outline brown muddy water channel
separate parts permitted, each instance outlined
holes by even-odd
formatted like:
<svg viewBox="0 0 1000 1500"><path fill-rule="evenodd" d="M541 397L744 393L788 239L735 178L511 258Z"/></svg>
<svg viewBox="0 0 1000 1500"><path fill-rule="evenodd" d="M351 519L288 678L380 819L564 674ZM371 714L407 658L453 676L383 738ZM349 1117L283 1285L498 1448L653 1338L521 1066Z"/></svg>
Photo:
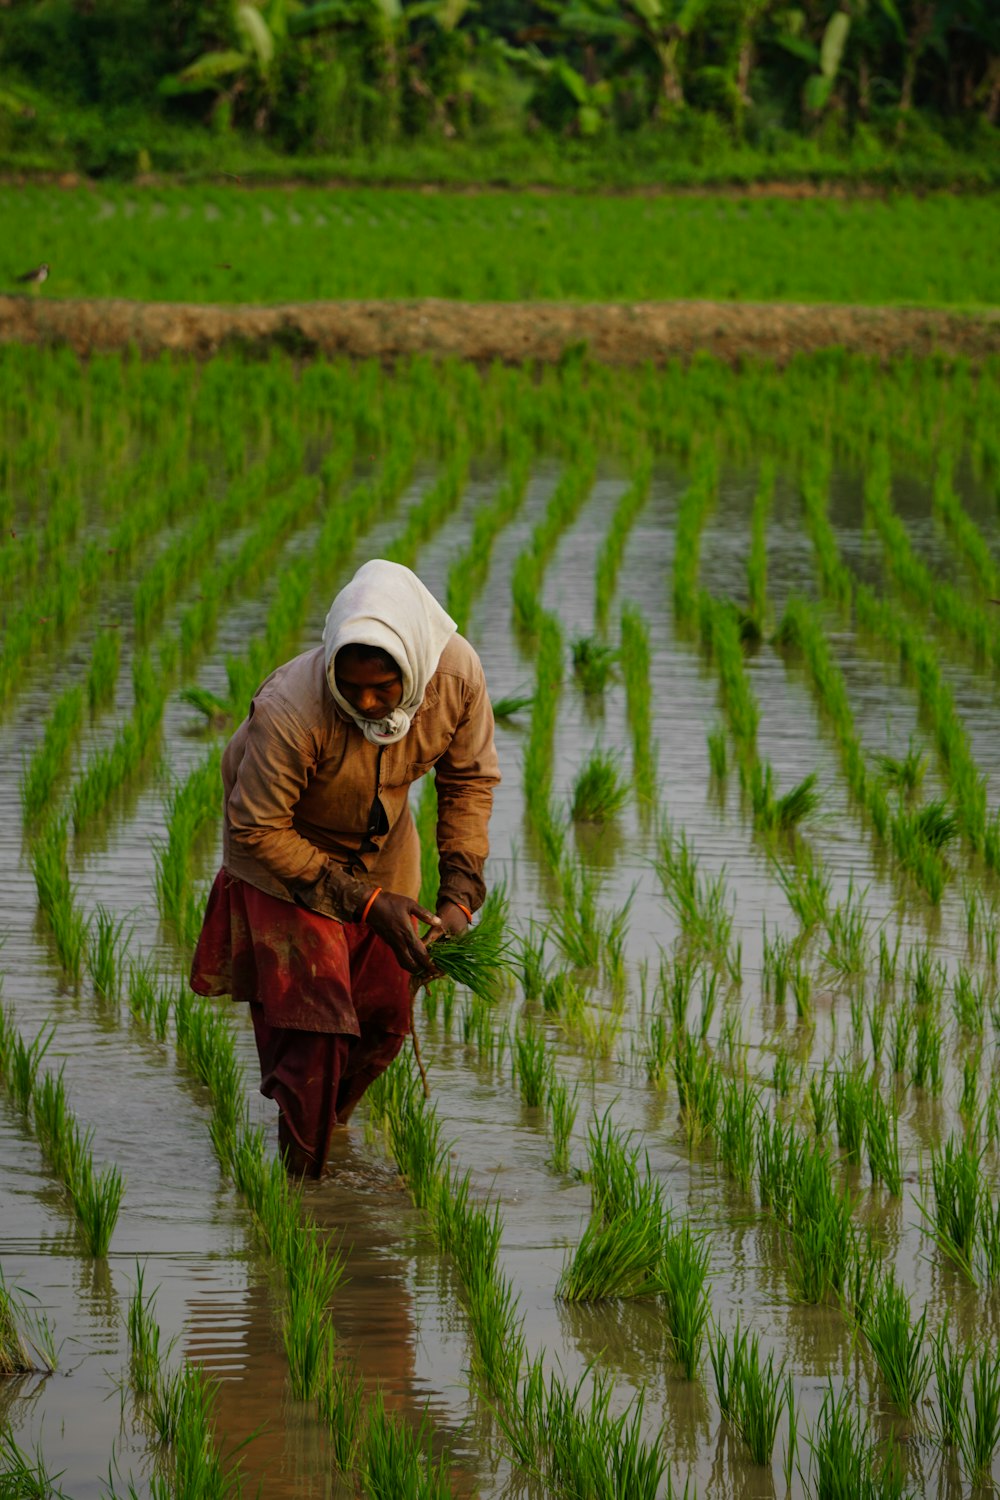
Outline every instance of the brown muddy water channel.
<svg viewBox="0 0 1000 1500"><path fill-rule="evenodd" d="M143 1040L120 1010L64 993L37 924L35 886L22 847L18 775L56 692L82 672L91 632L121 609L123 597L109 592L87 630L41 661L0 730L0 858L4 872L3 995L29 1036L50 1020L57 1028L47 1064L63 1064L70 1102L93 1132L95 1162L118 1161L128 1185L107 1263L82 1260L61 1194L6 1099L0 1100L0 1250L8 1282L27 1289L48 1314L61 1350L56 1374L0 1385L0 1410L25 1450L40 1446L49 1470L75 1500L147 1488L152 1459L127 1393L124 1315L140 1261L166 1338L220 1379L219 1429L227 1450L255 1433L245 1455L246 1491L277 1499L340 1495L318 1421L289 1397L272 1293L235 1194L221 1179L208 1137L206 1096L177 1069L170 1047ZM779 1435L773 1472L752 1466L720 1420L708 1358L696 1383L680 1377L656 1303L562 1305L553 1295L565 1257L590 1217L587 1185L552 1172L542 1118L521 1105L506 1052L497 1065L481 1064L460 1039L457 1013L449 1035L440 1021L420 1023L435 1100L456 1163L503 1211L502 1265L519 1295L528 1341L573 1383L593 1361L619 1378L618 1410L641 1389L650 1436L662 1425L675 1483L690 1474L700 1496L762 1498L784 1492ZM640 968L678 935L651 865L655 841L630 805L598 852L604 907L619 907L633 894L629 928L630 991L623 1029L611 1059L591 1061L555 1027L547 1029L561 1076L581 1086L572 1160L582 1167L595 1112L639 1133L670 1203L709 1236L712 1313L724 1331L747 1322L793 1371L802 1433L816 1418L828 1381L851 1384L876 1413L882 1395L839 1310L793 1303L775 1230L728 1181L707 1151L689 1150L677 1118L676 1090L652 1090L641 1067ZM487 1405L469 1393L470 1341L454 1271L439 1254L362 1115L338 1143L334 1176L306 1191L310 1211L342 1243L348 1274L333 1307L342 1345L384 1389L390 1406L417 1418L426 1405L455 1456L456 1486L470 1494L532 1498L538 1492L502 1459ZM641 607L652 631L654 707L663 807L692 842L708 875L725 868L743 944L743 986L725 1005L739 1008L752 1072L769 1081L778 1044L820 1066L849 1034L847 996L819 995L813 1032L797 1031L760 1000L761 921L793 931L794 918L731 788L722 798L710 791L705 734L718 722L717 683L690 642L676 637L669 600L674 524L684 475L660 468L626 549L619 595ZM849 807L836 759L804 681L767 645L748 664L762 709L759 746L785 789L816 769L825 799L806 834L833 877L833 901L862 886L873 918L915 945L931 934L949 968L966 954L958 881L931 919L918 904L903 910ZM1000 1337L999 1299L971 1290L940 1260L922 1231L914 1184L922 1153L956 1126L962 1057L950 1048L943 1092L936 1099L907 1089L900 1122L907 1186L897 1203L872 1193L858 1170L859 1216L879 1222L893 1253L897 1276L936 1329L946 1311L971 1343ZM89 913L101 902L134 922L133 947L157 950L179 972L184 960L159 932L154 883L154 842L162 833L166 769L182 779L203 756L206 743L192 710L173 697L165 714L162 765L76 857L79 898ZM540 464L519 517L501 534L470 631L495 696L530 687L534 665L520 656L510 625L510 569L545 504L558 471ZM606 469L547 571L543 603L560 613L567 639L594 630L594 566L625 476ZM520 765L526 726L499 729L502 773L492 826L491 879L506 880L517 925L545 915L546 890L525 830ZM919 729L913 697L883 663L845 632L833 638L866 748L899 751ZM743 597L755 473L726 472L702 544L701 582L713 593ZM574 775L596 743L630 757L623 687L612 685L597 719L566 676L556 742L556 796L567 799ZM812 558L795 491L779 479L769 531L769 588L775 618L790 590L815 595ZM948 675L994 803L1000 784L995 690L984 677L952 665ZM875 543L864 530L858 477L835 474L830 515L846 557L862 576L882 581ZM442 598L449 561L467 540L475 507L500 480L480 473L455 520L419 555L417 571ZM267 611L267 588L227 612L201 685L223 689L225 653L240 651ZM920 555L942 573L951 567L931 518L929 488L914 479L895 494ZM953 1496L965 1491L929 1439L914 1431L907 1445L910 1483L917 1493ZM392 522L368 535L329 590L331 597L358 561L378 554L427 480L417 479ZM86 750L109 742L130 705L126 652L117 707L87 731ZM967 484L963 498L997 550L996 501ZM246 1016L235 1016L251 1088L256 1061ZM318 640L329 597L315 598L306 645ZM513 1026L522 1002L514 996L500 1004L495 1024ZM252 1116L273 1126L272 1107L253 1093ZM995 1069L995 1042L988 1028L983 1078ZM727 1007L720 1005L709 1034L717 1039Z"/></svg>

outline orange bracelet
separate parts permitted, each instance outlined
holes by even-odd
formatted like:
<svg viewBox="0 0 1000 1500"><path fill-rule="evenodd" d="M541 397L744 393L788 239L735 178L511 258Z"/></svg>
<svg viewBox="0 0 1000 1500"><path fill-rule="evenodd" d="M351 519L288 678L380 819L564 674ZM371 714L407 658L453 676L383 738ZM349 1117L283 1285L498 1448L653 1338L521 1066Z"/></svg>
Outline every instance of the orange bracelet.
<svg viewBox="0 0 1000 1500"><path fill-rule="evenodd" d="M368 898L361 915L360 921L363 925L367 920L370 911L377 897L381 892L383 888L377 887Z"/></svg>
<svg viewBox="0 0 1000 1500"><path fill-rule="evenodd" d="M469 922L471 923L473 919L473 913L467 906L453 898L448 897L448 899L462 911L466 916Z"/></svg>

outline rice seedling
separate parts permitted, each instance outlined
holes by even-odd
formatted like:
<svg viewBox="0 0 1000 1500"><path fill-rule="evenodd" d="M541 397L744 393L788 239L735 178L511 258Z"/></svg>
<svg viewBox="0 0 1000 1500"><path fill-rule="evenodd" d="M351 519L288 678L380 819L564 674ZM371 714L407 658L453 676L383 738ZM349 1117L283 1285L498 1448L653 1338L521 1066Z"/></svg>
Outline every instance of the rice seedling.
<svg viewBox="0 0 1000 1500"><path fill-rule="evenodd" d="M792 910L798 918L803 934L809 933L818 926L826 926L828 920L831 879L815 862L813 856L803 848L799 848L792 866L787 866L775 861L773 869Z"/></svg>
<svg viewBox="0 0 1000 1500"><path fill-rule="evenodd" d="M926 1307L915 1323L911 1319L910 1297L896 1282L890 1273L883 1278L876 1289L862 1321L862 1329L875 1357L881 1377L891 1400L904 1415L910 1415L920 1406L930 1374L931 1355L924 1352L923 1343L926 1326Z"/></svg>
<svg viewBox="0 0 1000 1500"><path fill-rule="evenodd" d="M356 1467L365 1418L363 1385L360 1380L339 1367L331 1356L328 1370L317 1391L317 1407L320 1418L326 1426L333 1460L342 1474L350 1474Z"/></svg>
<svg viewBox="0 0 1000 1500"><path fill-rule="evenodd" d="M81 1129L69 1108L65 1092L62 1069L57 1074L47 1073L41 1076L33 1096L33 1121L36 1135L55 1175L68 1185L72 1184L88 1171L90 1156L90 1131Z"/></svg>
<svg viewBox="0 0 1000 1500"><path fill-rule="evenodd" d="M827 1155L821 1147L810 1142L799 1151L789 1180L786 1214L789 1239L789 1264L794 1290L805 1303L815 1304L842 1292L851 1262L854 1237L852 1218L852 1201L848 1193L839 1191L833 1184Z"/></svg>
<svg viewBox="0 0 1000 1500"><path fill-rule="evenodd" d="M13 1011L9 1006L0 1004L0 1076L6 1084L15 1105L22 1114L27 1114L32 1101L42 1060L55 1034L51 1029L40 1031L30 1043L25 1043L17 1028Z"/></svg>
<svg viewBox="0 0 1000 1500"><path fill-rule="evenodd" d="M849 1162L855 1163L860 1161L868 1112L868 1103L872 1093L872 1085L862 1075L854 1071L845 1072L837 1071L832 1074L832 1096L839 1144Z"/></svg>
<svg viewBox="0 0 1000 1500"><path fill-rule="evenodd" d="M940 1149L932 1148L931 1177L933 1212L922 1206L931 1236L944 1254L956 1264L971 1280L975 1279L973 1264L981 1205L980 1166L981 1156L972 1149L967 1141L958 1141L952 1135Z"/></svg>
<svg viewBox="0 0 1000 1500"><path fill-rule="evenodd" d="M520 937L520 976L522 992L526 1000L531 1001L541 999L547 983L546 976L547 968L545 954L548 925L530 919L527 932Z"/></svg>
<svg viewBox="0 0 1000 1500"><path fill-rule="evenodd" d="M685 1221L679 1229L670 1233L664 1247L666 1286L664 1297L666 1319L675 1355L687 1379L695 1380L700 1364L705 1332L710 1314L707 1275L711 1249L707 1241L693 1235L689 1221Z"/></svg>
<svg viewBox="0 0 1000 1500"><path fill-rule="evenodd" d="M791 968L789 976L791 989L795 1005L796 1016L800 1021L809 1019L812 1013L812 977L799 955L797 956Z"/></svg>
<svg viewBox="0 0 1000 1500"><path fill-rule="evenodd" d="M909 797L913 797L922 785L927 767L927 761L924 752L914 745L911 737L906 755L902 757L895 757L887 753L877 754L874 759L880 773L887 786Z"/></svg>
<svg viewBox="0 0 1000 1500"><path fill-rule="evenodd" d="M638 1185L634 1200L627 1211L608 1218L599 1212L593 1216L575 1250L563 1268L556 1295L570 1303L622 1298L629 1299L653 1297L668 1293L666 1242L669 1234L669 1223L657 1185L648 1180Z"/></svg>
<svg viewBox="0 0 1000 1500"><path fill-rule="evenodd" d="M132 929L126 930L126 917L118 918L105 906L98 904L91 922L87 945L87 967L96 995L102 999L118 1000L123 958L127 949Z"/></svg>
<svg viewBox="0 0 1000 1500"><path fill-rule="evenodd" d="M158 974L153 960L130 958L128 962L125 989L128 1008L133 1017L152 1031L157 1040L161 1042L165 1040L174 997L171 990Z"/></svg>
<svg viewBox="0 0 1000 1500"><path fill-rule="evenodd" d="M377 1391L369 1403L366 1423L360 1438L358 1454L360 1471L365 1493L375 1500L392 1500L396 1496L414 1500L448 1500L452 1493L446 1458L434 1459L432 1448L432 1428L427 1416L416 1433L397 1415L386 1411L382 1391Z"/></svg>
<svg viewBox="0 0 1000 1500"><path fill-rule="evenodd" d="M932 1093L940 1092L943 1080L941 1056L945 1032L931 1011L923 1010L916 1016L914 1049L911 1078L914 1085L920 1088L929 1088Z"/></svg>
<svg viewBox="0 0 1000 1500"><path fill-rule="evenodd" d="M513 1038L513 1078L518 1085L522 1100L527 1108L539 1108L545 1104L553 1075L552 1062L547 1050L544 1035L528 1024L516 1031Z"/></svg>
<svg viewBox="0 0 1000 1500"><path fill-rule="evenodd" d="M952 988L952 1007L957 1023L965 1030L975 1035L982 1035L987 1009L991 1007L990 1000L996 989L982 977L976 978L961 964L956 973Z"/></svg>
<svg viewBox="0 0 1000 1500"><path fill-rule="evenodd" d="M726 883L724 869L714 878L699 876L699 861L683 831L675 836L669 823L664 823L658 841L655 868L668 903L680 923L684 945L694 958L705 957L721 962L730 942L733 921L732 902Z"/></svg>
<svg viewBox="0 0 1000 1500"><path fill-rule="evenodd" d="M63 1470L53 1475L48 1472L40 1444L36 1449L33 1459L20 1448L11 1430L5 1425L0 1431L0 1472L6 1493L17 1500L72 1500L68 1493L57 1486L57 1482L62 1476Z"/></svg>
<svg viewBox="0 0 1000 1500"><path fill-rule="evenodd" d="M532 694L513 694L492 700L491 705L495 720L501 723L507 722L527 709L532 707L534 703L534 698Z"/></svg>
<svg viewBox="0 0 1000 1500"><path fill-rule="evenodd" d="M762 465L757 489L754 500L751 529L751 542L747 562L747 580L749 613L762 636L767 614L767 526L773 501L775 474L773 462L766 459Z"/></svg>
<svg viewBox="0 0 1000 1500"><path fill-rule="evenodd" d="M812 1116L814 1133L817 1139L825 1137L832 1121L832 1100L828 1086L828 1063L825 1059L822 1069L810 1076L808 1083L808 1098Z"/></svg>
<svg viewBox="0 0 1000 1500"><path fill-rule="evenodd" d="M570 1168L569 1146L578 1111L578 1084L571 1092L564 1080L559 1079L554 1073L549 1077L546 1100L551 1130L552 1148L549 1160L553 1170L559 1173L567 1173Z"/></svg>
<svg viewBox="0 0 1000 1500"><path fill-rule="evenodd" d="M88 704L91 714L109 706L113 700L115 687L119 672L121 644L120 632L110 629L99 632L94 641L86 684Z"/></svg>
<svg viewBox="0 0 1000 1500"><path fill-rule="evenodd" d="M721 1084L721 1074L710 1052L685 1031L676 1034L674 1045L674 1078L678 1093L681 1118L689 1143L693 1144L715 1128Z"/></svg>
<svg viewBox="0 0 1000 1500"><path fill-rule="evenodd" d="M891 1439L880 1450L873 1438L867 1420L855 1409L849 1386L837 1398L831 1384L826 1393L816 1426L809 1435L811 1492L819 1500L902 1500L906 1492L903 1468L897 1448Z"/></svg>
<svg viewBox="0 0 1000 1500"><path fill-rule="evenodd" d="M294 1242L296 1248L285 1264L287 1305L282 1328L283 1342L288 1363L291 1389L297 1400L310 1400L315 1397L327 1374L335 1343L334 1331L329 1318L328 1305L343 1276L343 1263L338 1254L328 1255L316 1226L301 1226Z"/></svg>
<svg viewBox="0 0 1000 1500"><path fill-rule="evenodd" d="M881 1181L893 1197L900 1197L902 1192L902 1169L899 1142L899 1121L897 1104L893 1096L885 1097L873 1084L866 1102L865 1135L869 1167L873 1183Z"/></svg>
<svg viewBox="0 0 1000 1500"><path fill-rule="evenodd" d="M775 793L771 766L754 762L749 777L749 790L755 825L761 832L787 835L795 832L799 825L813 814L821 804L822 798L816 786L817 775L812 773L787 792L778 797Z"/></svg>
<svg viewBox="0 0 1000 1500"><path fill-rule="evenodd" d="M890 1054L894 1073L901 1075L906 1072L908 1066L911 1042L915 1024L912 1010L905 1004L900 1004L892 1013L890 1029Z"/></svg>
<svg viewBox="0 0 1000 1500"><path fill-rule="evenodd" d="M135 1289L129 1301L126 1322L129 1346L129 1381L136 1396L142 1400L153 1393L160 1379L165 1355L168 1351L160 1351L160 1330L154 1311L155 1292L146 1297L144 1283L145 1269L137 1261Z"/></svg>
<svg viewBox="0 0 1000 1500"><path fill-rule="evenodd" d="M640 611L630 605L625 605L621 615L619 661L624 682L626 698L626 716L632 744L632 774L641 816L648 816L656 807L659 795L656 748L653 742L652 723L652 693L650 677L651 656L648 627Z"/></svg>
<svg viewBox="0 0 1000 1500"><path fill-rule="evenodd" d="M571 643L570 650L573 673L584 694L592 698L600 697L613 677L617 659L617 652L597 637L577 637Z"/></svg>
<svg viewBox="0 0 1000 1500"><path fill-rule="evenodd" d="M780 1046L775 1049L772 1070L772 1087L777 1097L782 1100L787 1099L792 1089L793 1079L792 1061L786 1049Z"/></svg>
<svg viewBox="0 0 1000 1500"><path fill-rule="evenodd" d="M611 753L594 750L574 781L571 808L574 821L602 824L615 817L628 800L628 788L621 776L618 757Z"/></svg>
<svg viewBox="0 0 1000 1500"><path fill-rule="evenodd" d="M728 1080L722 1087L717 1132L717 1142L719 1155L727 1169L744 1191L749 1191L757 1155L757 1125L760 1107L760 1091L746 1078L738 1080Z"/></svg>
<svg viewBox="0 0 1000 1500"><path fill-rule="evenodd" d="M973 1486L990 1487L993 1479L993 1460L1000 1444L1000 1354L995 1348L984 1348L970 1358L968 1365L971 1388L971 1402L965 1400L958 1412L954 1431L965 1475Z"/></svg>
<svg viewBox="0 0 1000 1500"><path fill-rule="evenodd" d="M648 499L653 457L647 452L641 452L635 461L636 476L621 496L616 506L598 556L595 574L595 618L598 628L602 633L606 631L610 614L610 610L627 541L632 528Z"/></svg>
<svg viewBox="0 0 1000 1500"><path fill-rule="evenodd" d="M696 615L701 534L714 500L717 478L715 454L705 446L694 457L689 488L681 497L675 527L672 597L675 616L680 623L690 624Z"/></svg>
<svg viewBox="0 0 1000 1500"><path fill-rule="evenodd" d="M23 1300L27 1293L8 1287L3 1271L0 1266L0 1378L42 1370L50 1373L56 1367L56 1353L50 1327L44 1313L31 1313Z"/></svg>
<svg viewBox="0 0 1000 1500"><path fill-rule="evenodd" d="M124 1180L117 1166L112 1164L99 1173L94 1173L88 1155L80 1164L72 1180L67 1184L79 1224L81 1235L88 1254L95 1257L106 1256L115 1227L124 1191Z"/></svg>
<svg viewBox="0 0 1000 1500"><path fill-rule="evenodd" d="M46 824L31 848L30 859L41 912L52 934L58 958L65 975L75 986L80 983L87 943L86 922L75 901L75 888L70 880L67 856L67 821L64 816Z"/></svg>
<svg viewBox="0 0 1000 1500"><path fill-rule="evenodd" d="M762 1465L771 1463L779 1423L785 1410L791 1410L792 1396L791 1378L785 1375L784 1361L776 1369L773 1351L765 1359L761 1359L758 1336L740 1328L737 1322L731 1347L722 1332L708 1342L721 1411L742 1439L754 1463Z"/></svg>
<svg viewBox="0 0 1000 1500"><path fill-rule="evenodd" d="M47 720L41 742L31 757L25 763L20 784L21 805L28 832L38 832L32 826L52 809L56 786L65 773L82 724L84 699L83 689L75 684L59 695Z"/></svg>

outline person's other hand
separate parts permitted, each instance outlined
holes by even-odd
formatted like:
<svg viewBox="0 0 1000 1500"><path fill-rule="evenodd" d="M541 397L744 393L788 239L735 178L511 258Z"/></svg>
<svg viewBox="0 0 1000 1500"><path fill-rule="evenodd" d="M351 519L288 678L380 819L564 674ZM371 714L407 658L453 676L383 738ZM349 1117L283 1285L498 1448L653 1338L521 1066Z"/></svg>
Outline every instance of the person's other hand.
<svg viewBox="0 0 1000 1500"><path fill-rule="evenodd" d="M417 921L428 924L435 935L440 935L441 920L409 897L383 890L378 894L368 912L366 924L387 942L401 966L410 973L421 974L433 968L432 960L424 943L419 936L416 925Z"/></svg>
<svg viewBox="0 0 1000 1500"><path fill-rule="evenodd" d="M437 913L441 925L429 934L427 940L428 945L442 938L459 936L467 930L470 924L465 911L453 901L445 898L438 905Z"/></svg>

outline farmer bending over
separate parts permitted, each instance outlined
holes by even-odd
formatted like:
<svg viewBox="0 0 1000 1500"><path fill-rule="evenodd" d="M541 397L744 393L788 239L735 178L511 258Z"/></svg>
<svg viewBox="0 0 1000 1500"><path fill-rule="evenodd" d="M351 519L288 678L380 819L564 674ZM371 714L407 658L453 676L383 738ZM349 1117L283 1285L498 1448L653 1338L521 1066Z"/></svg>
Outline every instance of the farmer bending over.
<svg viewBox="0 0 1000 1500"><path fill-rule="evenodd" d="M492 712L479 658L414 573L388 561L370 561L336 597L327 616L322 644L280 667L262 684L223 755L224 813L223 865L211 890L190 978L195 992L249 1002L262 1074L261 1092L279 1104L279 1146L290 1171L321 1175L334 1125L346 1121L368 1086L397 1055L410 1026L410 976L427 971L432 962L414 919L431 925L429 941L464 931L484 897L483 871L494 785L499 781ZM436 916L418 905L421 849L408 804L409 785L434 767L437 775L440 890Z"/></svg>

